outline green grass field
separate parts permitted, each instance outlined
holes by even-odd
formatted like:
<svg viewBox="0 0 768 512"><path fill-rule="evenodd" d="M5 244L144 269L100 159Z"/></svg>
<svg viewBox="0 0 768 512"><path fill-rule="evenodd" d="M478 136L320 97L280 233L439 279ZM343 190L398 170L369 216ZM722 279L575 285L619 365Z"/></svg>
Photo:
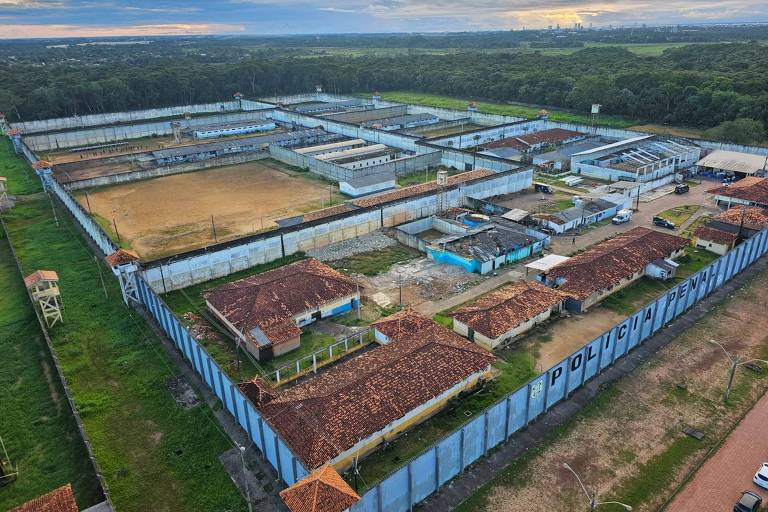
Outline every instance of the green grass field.
<svg viewBox="0 0 768 512"><path fill-rule="evenodd" d="M455 98L442 95L404 91L382 92L382 99L388 101L460 110L466 110L469 99ZM538 114L540 107L510 102L506 104L490 102L477 102L478 111L484 113L529 118L535 118ZM591 117L587 114L579 114L551 108L546 108L550 113L550 119L556 121L582 123L591 124ZM625 128L638 124L639 121L612 116L601 116L598 124L619 128Z"/></svg>
<svg viewBox="0 0 768 512"><path fill-rule="evenodd" d="M334 268L346 273L355 273L370 276L376 275L388 271L393 265L421 257L424 255L416 250L400 244L378 250L358 254L339 260L328 263Z"/></svg>
<svg viewBox="0 0 768 512"><path fill-rule="evenodd" d="M102 261L96 260L65 210L56 205L60 227L54 223L50 202L46 199L29 199L5 214L10 236L25 270L50 269L58 271L64 306L64 322L51 330L52 341L117 509L128 511L161 510L246 510L245 504L217 457L232 446L206 405L185 409L175 402L166 384L179 372L143 319L123 304L118 285ZM3 365L0 370L3 379L18 378L11 366ZM24 428L29 428L40 415L33 403L26 406L34 412ZM56 458L37 453L53 466L42 466L43 472L58 464ZM65 436L56 438L56 448L64 458ZM104 274L108 297L104 296L98 271ZM19 308L19 297L10 302L12 308Z"/></svg>
<svg viewBox="0 0 768 512"><path fill-rule="evenodd" d="M29 301L5 235L0 228L0 337L0 351L3 355L0 368L0 399L3 408L0 417L0 431L11 461L19 467L18 480L5 487L0 487L0 510L7 510L67 483L72 484L78 504L82 509L96 504L102 499L98 482L57 374L35 314Z"/></svg>
<svg viewBox="0 0 768 512"><path fill-rule="evenodd" d="M42 188L40 181L32 169L23 158L14 154L10 140L6 137L0 137L0 177L7 177L8 193L12 195L25 195L40 192Z"/></svg>

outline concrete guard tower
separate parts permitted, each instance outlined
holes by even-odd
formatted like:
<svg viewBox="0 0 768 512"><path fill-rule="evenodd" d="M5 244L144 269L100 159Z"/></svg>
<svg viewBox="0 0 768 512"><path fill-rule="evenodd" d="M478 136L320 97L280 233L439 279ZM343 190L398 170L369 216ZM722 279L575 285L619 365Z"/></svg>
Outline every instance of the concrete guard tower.
<svg viewBox="0 0 768 512"><path fill-rule="evenodd" d="M17 128L11 128L6 132L10 139L14 148L15 154L23 154L22 145L22 141L21 134Z"/></svg>
<svg viewBox="0 0 768 512"><path fill-rule="evenodd" d="M45 270L39 270L24 279L25 285L34 300L39 306L48 327L52 327L58 322L63 322L61 308L63 304L60 297L60 293L58 285L59 277L55 271Z"/></svg>
<svg viewBox="0 0 768 512"><path fill-rule="evenodd" d="M468 112L477 112L477 105L475 101L473 101L469 103L467 109Z"/></svg>
<svg viewBox="0 0 768 512"><path fill-rule="evenodd" d="M6 115L2 112L0 112L0 134L4 134L3 135L7 134L8 130L10 129L7 123Z"/></svg>
<svg viewBox="0 0 768 512"><path fill-rule="evenodd" d="M381 101L381 95L379 91L374 91L372 95L372 100L374 103L375 104L376 102Z"/></svg>
<svg viewBox="0 0 768 512"><path fill-rule="evenodd" d="M105 260L117 277L119 281L124 302L130 306L131 300L137 303L141 303L136 280L136 273L139 269L139 256L132 251L125 249L119 249L104 258Z"/></svg>
<svg viewBox="0 0 768 512"><path fill-rule="evenodd" d="M43 189L47 191L48 189L46 177L51 176L52 174L52 165L49 161L43 160L39 160L33 164L33 168L36 174L40 177Z"/></svg>
<svg viewBox="0 0 768 512"><path fill-rule="evenodd" d="M446 188L448 184L448 172L445 170L437 170L437 183L438 187L437 202L437 206L438 214L442 214L446 209L447 197Z"/></svg>
<svg viewBox="0 0 768 512"><path fill-rule="evenodd" d="M170 124L174 138L175 143L180 143L182 138L182 127L181 123L177 121L174 121L170 123Z"/></svg>

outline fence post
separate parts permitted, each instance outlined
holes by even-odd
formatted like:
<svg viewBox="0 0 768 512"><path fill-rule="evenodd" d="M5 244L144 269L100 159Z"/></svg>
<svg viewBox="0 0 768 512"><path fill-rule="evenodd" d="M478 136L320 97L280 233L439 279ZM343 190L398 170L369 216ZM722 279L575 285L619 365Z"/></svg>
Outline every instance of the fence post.
<svg viewBox="0 0 768 512"><path fill-rule="evenodd" d="M411 511L413 506L413 487L412 466L410 462L407 466L407 470L408 484L407 490L408 504L408 510Z"/></svg>
<svg viewBox="0 0 768 512"><path fill-rule="evenodd" d="M278 477L282 479L282 465L279 446L279 439L275 431L274 438L274 447L276 455L277 468Z"/></svg>
<svg viewBox="0 0 768 512"><path fill-rule="evenodd" d="M434 449L435 451L435 491L439 490L440 484L440 465L439 448L439 444L436 444Z"/></svg>
<svg viewBox="0 0 768 512"><path fill-rule="evenodd" d="M488 442L489 426L489 422L488 413L487 410L484 414L484 424L483 447L483 456L487 455L488 449Z"/></svg>
<svg viewBox="0 0 768 512"><path fill-rule="evenodd" d="M460 444L459 448L460 454L460 470L463 470L465 466L464 465L464 436L465 432L463 426L460 432Z"/></svg>

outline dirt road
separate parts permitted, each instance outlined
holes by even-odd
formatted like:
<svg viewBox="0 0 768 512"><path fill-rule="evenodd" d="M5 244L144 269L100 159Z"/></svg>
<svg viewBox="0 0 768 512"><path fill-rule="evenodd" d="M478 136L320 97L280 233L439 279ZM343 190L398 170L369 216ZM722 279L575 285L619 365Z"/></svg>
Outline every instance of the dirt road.
<svg viewBox="0 0 768 512"><path fill-rule="evenodd" d="M668 512L718 512L731 510L743 491L750 490L762 496L764 501L768 501L768 490L762 489L751 482L754 474L761 463L768 461L768 396L766 394L746 416L716 453L697 473L693 479L667 508Z"/></svg>

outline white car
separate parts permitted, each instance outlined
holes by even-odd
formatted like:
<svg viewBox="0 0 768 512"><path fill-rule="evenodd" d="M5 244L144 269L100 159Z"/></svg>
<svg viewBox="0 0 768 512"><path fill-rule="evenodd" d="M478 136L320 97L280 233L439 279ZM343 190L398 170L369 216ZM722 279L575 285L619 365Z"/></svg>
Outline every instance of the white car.
<svg viewBox="0 0 768 512"><path fill-rule="evenodd" d="M758 470L753 479L753 482L760 487L764 489L768 489L768 463L763 463Z"/></svg>

